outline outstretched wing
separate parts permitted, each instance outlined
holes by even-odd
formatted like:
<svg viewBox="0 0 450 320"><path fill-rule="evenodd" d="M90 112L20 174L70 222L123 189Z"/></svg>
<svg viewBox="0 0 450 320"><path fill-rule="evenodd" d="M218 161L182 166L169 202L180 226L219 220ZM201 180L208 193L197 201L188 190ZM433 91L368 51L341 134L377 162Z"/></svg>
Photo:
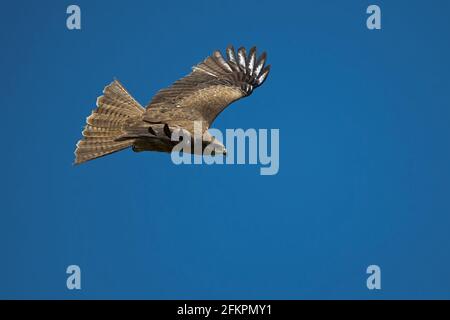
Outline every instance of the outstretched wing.
<svg viewBox="0 0 450 320"><path fill-rule="evenodd" d="M190 130L192 121L201 121L205 124L207 129L218 115L222 111L231 103L252 93L252 91L264 82L270 70L270 65L265 67L266 57L264 52L257 60L255 47L251 48L248 55L243 47L238 50L237 55L233 47L229 46L226 51L228 59L224 59L220 52L216 51L202 62L193 67L193 71L185 77L177 81L170 87L160 90L153 98L148 106L144 116L145 121L153 123L164 123L182 126Z"/></svg>

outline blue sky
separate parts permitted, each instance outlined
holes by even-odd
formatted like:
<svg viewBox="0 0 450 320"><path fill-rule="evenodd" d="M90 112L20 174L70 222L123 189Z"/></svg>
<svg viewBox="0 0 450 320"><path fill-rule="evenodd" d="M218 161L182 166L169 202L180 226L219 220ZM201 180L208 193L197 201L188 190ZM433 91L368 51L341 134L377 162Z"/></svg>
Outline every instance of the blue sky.
<svg viewBox="0 0 450 320"><path fill-rule="evenodd" d="M122 298L251 299L358 298L450 298L450 168L450 86L449 1L244 1L80 1L16 1L2 4L0 19L0 51L2 126L0 245L0 298ZM144 106L155 92L183 76L215 49L223 50L229 44L255 46L267 51L272 70L266 83L249 98L235 103L217 118L215 128L280 128L280 172L274 176L260 176L258 166L174 166L168 154L122 152L76 167L72 166L74 147L86 118L105 85L116 77ZM72 3L81 6L83 30L69 31L66 27L66 7ZM376 3L382 9L382 30L370 31L365 27L367 5ZM375 263L382 269L382 291L369 291L366 287L366 268ZM82 291L66 290L66 266L78 264L82 271Z"/></svg>

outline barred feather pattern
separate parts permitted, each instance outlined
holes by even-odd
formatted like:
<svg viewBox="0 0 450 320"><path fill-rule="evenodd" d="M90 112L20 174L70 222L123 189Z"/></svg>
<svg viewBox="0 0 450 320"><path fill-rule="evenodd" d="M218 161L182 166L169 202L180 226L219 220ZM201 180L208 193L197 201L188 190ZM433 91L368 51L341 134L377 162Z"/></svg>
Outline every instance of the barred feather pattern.
<svg viewBox="0 0 450 320"><path fill-rule="evenodd" d="M270 65L265 66L267 55L264 51L256 61L256 47L252 47L247 56L247 52L244 47L240 47L237 52L237 55L233 46L229 45L226 50L227 59L225 59L219 51L215 51L212 55L196 66L195 65L194 70L200 71L213 77L221 79L225 83L230 85L239 86L248 96L256 88L262 85L266 79L270 71Z"/></svg>
<svg viewBox="0 0 450 320"><path fill-rule="evenodd" d="M117 80L116 80L104 88L103 95L97 99L97 108L93 110L91 115L86 120L86 125L82 133L83 137L77 144L75 152L75 164L79 164L105 155L125 149L133 145L134 139L118 140L124 133L122 129L125 123L131 119L141 118L145 110L126 90Z"/></svg>
<svg viewBox="0 0 450 320"><path fill-rule="evenodd" d="M172 125L184 127L190 131L185 125L184 121L206 121L208 128L219 114L229 105L237 100L251 95L253 91L264 83L270 71L270 65L266 65L267 54L263 52L257 59L257 52L256 47L252 47L248 53L244 47L239 48L236 52L233 46L229 45L226 50L226 57L222 56L221 51L216 51L194 67L191 73L175 82L170 86L161 90L156 94L148 105L143 120L152 123L167 123Z"/></svg>

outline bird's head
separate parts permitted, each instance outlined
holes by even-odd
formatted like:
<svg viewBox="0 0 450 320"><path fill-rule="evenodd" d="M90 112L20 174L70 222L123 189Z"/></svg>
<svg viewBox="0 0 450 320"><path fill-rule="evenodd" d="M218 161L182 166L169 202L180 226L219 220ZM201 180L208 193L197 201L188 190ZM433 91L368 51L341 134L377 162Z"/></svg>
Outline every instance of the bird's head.
<svg viewBox="0 0 450 320"><path fill-rule="evenodd" d="M225 147L220 140L216 139L215 137L208 134L205 134L203 142L202 140L203 146L203 153L206 154L213 155L211 156L221 155L225 156L227 152Z"/></svg>
<svg viewBox="0 0 450 320"><path fill-rule="evenodd" d="M219 140L215 139L210 143L210 148L212 148L208 150L213 150L210 154L215 156L218 155L226 156L227 152L225 147Z"/></svg>

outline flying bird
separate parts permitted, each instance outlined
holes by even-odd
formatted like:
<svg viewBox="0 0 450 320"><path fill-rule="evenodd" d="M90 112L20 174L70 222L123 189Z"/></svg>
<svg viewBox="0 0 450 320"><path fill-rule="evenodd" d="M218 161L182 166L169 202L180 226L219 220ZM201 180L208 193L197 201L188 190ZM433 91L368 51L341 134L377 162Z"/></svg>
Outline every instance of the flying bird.
<svg viewBox="0 0 450 320"><path fill-rule="evenodd" d="M212 143L216 144L215 150L220 154L226 154L225 147L207 131L218 115L229 105L235 101L248 96L267 79L270 69L270 65L266 66L266 52L262 53L257 59L256 47L250 49L248 55L244 47L239 48L237 54L232 45L226 48L226 60L218 50L195 66L190 74L172 84L170 87L161 90L154 96L145 109L129 94L119 81L115 80L104 88L103 95L97 99L96 108L86 120L86 124L82 133L83 137L76 145L75 156L75 165L131 147L135 152L148 151L171 152L173 147L179 142L171 140L171 134L176 129L182 129L193 135L195 122L201 123L202 133L202 149Z"/></svg>

